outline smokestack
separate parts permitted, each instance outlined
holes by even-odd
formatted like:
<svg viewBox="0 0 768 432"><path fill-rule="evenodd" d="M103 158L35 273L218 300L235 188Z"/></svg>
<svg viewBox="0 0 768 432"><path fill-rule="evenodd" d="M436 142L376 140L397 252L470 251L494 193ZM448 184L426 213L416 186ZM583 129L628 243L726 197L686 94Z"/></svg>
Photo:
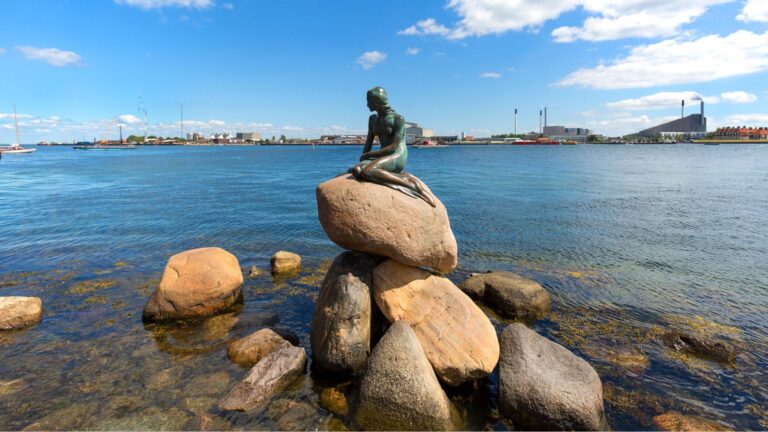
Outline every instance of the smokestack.
<svg viewBox="0 0 768 432"><path fill-rule="evenodd" d="M547 107L545 107L544 112L544 126L546 127L548 125L547 120Z"/></svg>
<svg viewBox="0 0 768 432"><path fill-rule="evenodd" d="M704 110L704 102L702 98L701 103L701 125L705 125Z"/></svg>
<svg viewBox="0 0 768 432"><path fill-rule="evenodd" d="M544 111L540 110L540 128L539 132L542 133L542 120L543 112Z"/></svg>
<svg viewBox="0 0 768 432"><path fill-rule="evenodd" d="M685 102L686 101L682 100L681 111L681 118L684 118L684 114Z"/></svg>
<svg viewBox="0 0 768 432"><path fill-rule="evenodd" d="M514 111L515 115L514 132L515 136L517 134L518 124L518 110L516 107Z"/></svg>

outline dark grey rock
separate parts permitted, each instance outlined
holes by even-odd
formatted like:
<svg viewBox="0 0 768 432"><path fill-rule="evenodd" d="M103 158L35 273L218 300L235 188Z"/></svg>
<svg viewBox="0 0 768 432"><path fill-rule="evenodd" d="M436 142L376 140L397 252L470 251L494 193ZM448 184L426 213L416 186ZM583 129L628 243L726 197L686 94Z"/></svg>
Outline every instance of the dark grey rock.
<svg viewBox="0 0 768 432"><path fill-rule="evenodd" d="M370 352L371 343L372 285L373 271L380 259L368 254L347 251L339 255L330 267L323 282L316 302L311 333L311 342L314 365L324 371L346 376L361 374Z"/></svg>
<svg viewBox="0 0 768 432"><path fill-rule="evenodd" d="M677 331L670 331L662 335L662 341L669 347L675 350L685 352L703 357L723 363L731 363L735 362L737 354L735 347L725 342L716 340L709 340L705 338Z"/></svg>
<svg viewBox="0 0 768 432"><path fill-rule="evenodd" d="M227 395L218 402L218 406L224 410L251 411L260 408L274 395L285 388L298 377L304 373L307 362L306 352L303 348L291 346L273 352L260 360L250 371L247 377L233 387Z"/></svg>
<svg viewBox="0 0 768 432"><path fill-rule="evenodd" d="M499 408L502 415L514 422L515 429L560 430L597 430L605 428L603 412L603 394L601 380L595 371L588 363L557 343L539 335L522 324L516 323L505 328L501 335L501 353L499 374L500 396Z"/></svg>
<svg viewBox="0 0 768 432"><path fill-rule="evenodd" d="M478 274L467 279L459 285L459 288L473 299L481 300L500 314L508 317L524 319L535 319L541 317L549 311L551 306L551 299L549 294L539 283L510 272L492 272L494 273Z"/></svg>
<svg viewBox="0 0 768 432"><path fill-rule="evenodd" d="M359 394L353 409L354 427L368 430L450 430L454 428L456 415L455 410L438 381L437 377L421 347L416 335L406 320L400 320L393 324L375 347L368 361L360 385Z"/></svg>

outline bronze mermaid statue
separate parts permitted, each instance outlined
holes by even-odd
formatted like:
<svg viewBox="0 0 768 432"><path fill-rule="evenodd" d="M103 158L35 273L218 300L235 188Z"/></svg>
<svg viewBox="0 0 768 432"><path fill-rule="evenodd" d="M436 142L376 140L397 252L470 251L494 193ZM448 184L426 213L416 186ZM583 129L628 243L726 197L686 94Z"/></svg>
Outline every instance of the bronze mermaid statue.
<svg viewBox="0 0 768 432"><path fill-rule="evenodd" d="M388 103L387 92L381 87L375 87L367 91L367 104L370 111L376 111L369 118L367 139L359 162L347 171L359 180L367 181L383 185L404 193L415 198L420 198L433 207L436 207L436 199L422 182L414 176L404 171L406 165L408 153L405 134L405 119L391 108ZM377 136L380 144L379 150L372 150L373 142Z"/></svg>

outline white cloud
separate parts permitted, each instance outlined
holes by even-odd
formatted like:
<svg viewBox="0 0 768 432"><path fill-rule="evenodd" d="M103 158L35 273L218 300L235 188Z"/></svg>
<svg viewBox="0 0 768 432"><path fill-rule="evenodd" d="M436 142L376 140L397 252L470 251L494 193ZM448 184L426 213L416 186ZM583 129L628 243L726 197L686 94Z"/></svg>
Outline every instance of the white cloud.
<svg viewBox="0 0 768 432"><path fill-rule="evenodd" d="M601 89L643 88L666 85L705 82L723 78L750 74L768 70L768 32L761 34L741 30L727 36L711 35L692 40L672 39L649 45L643 45L632 48L629 55L615 60L608 65L602 64L592 68L584 68L573 72L558 82L559 86L580 86Z"/></svg>
<svg viewBox="0 0 768 432"><path fill-rule="evenodd" d="M732 2L737 0L508 0L449 0L447 6L458 15L460 21L452 28L439 24L431 17L397 33L405 35L425 35L432 34L454 39L525 30L537 31L543 24L579 7L589 15L580 26L566 26L555 29L552 35L557 42L570 42L580 39L593 41L612 40L633 37L647 38L677 35L681 27L692 22L704 14L711 6ZM752 3L761 3L760 8L765 4L765 0L748 0ZM750 17L760 16L756 11L748 13Z"/></svg>
<svg viewBox="0 0 768 432"><path fill-rule="evenodd" d="M690 23L704 14L710 7L720 4L728 3L735 0L671 0L667 1L651 0L581 0L583 10L594 15L590 15L580 27L569 26L556 28L552 33L553 38L558 42L572 42L576 40L598 41L613 40L632 37L649 38L675 35L680 32L680 27Z"/></svg>
<svg viewBox="0 0 768 432"><path fill-rule="evenodd" d="M62 67L77 64L80 62L81 58L78 54L72 51L66 51L55 48L40 48L28 46L17 46L16 49L24 55L27 59L44 61L51 65L58 67Z"/></svg>
<svg viewBox="0 0 768 432"><path fill-rule="evenodd" d="M416 55L420 53L421 49L419 48L407 48L406 50L406 54L409 55Z"/></svg>
<svg viewBox="0 0 768 432"><path fill-rule="evenodd" d="M691 101L698 101L703 100L707 103L714 104L719 102L718 97L706 97L696 92L690 91L685 91L681 92L662 92L634 99L627 99L605 104L608 108L626 110L637 110L660 109L675 107L679 107L682 100Z"/></svg>
<svg viewBox="0 0 768 432"><path fill-rule="evenodd" d="M0 119L13 119L15 114L11 113L0 113ZM18 114L16 115L17 119L29 118L33 118L34 116L27 114Z"/></svg>
<svg viewBox="0 0 768 432"><path fill-rule="evenodd" d="M356 61L364 70L369 70L377 64L383 62L387 57L387 55L381 52L377 51L370 51L362 54Z"/></svg>
<svg viewBox="0 0 768 432"><path fill-rule="evenodd" d="M227 10L233 10L234 8L234 4L230 3L224 3L220 6L224 9Z"/></svg>
<svg viewBox="0 0 768 432"><path fill-rule="evenodd" d="M0 48L0 55L4 54L6 51L6 49L2 48Z"/></svg>
<svg viewBox="0 0 768 432"><path fill-rule="evenodd" d="M435 19L430 18L416 22L418 23L398 32L399 35L438 35L445 36L451 33L449 29L441 24L437 23Z"/></svg>
<svg viewBox="0 0 768 432"><path fill-rule="evenodd" d="M501 78L501 74L496 72L487 72L480 74L481 79L482 78L491 79L497 79Z"/></svg>
<svg viewBox="0 0 768 432"><path fill-rule="evenodd" d="M768 22L768 1L764 0L747 0L741 12L737 17L738 20L746 22Z"/></svg>
<svg viewBox="0 0 768 432"><path fill-rule="evenodd" d="M615 115L599 116L598 119L586 121L585 126L596 133L608 136L621 136L638 132L645 129L679 118L678 116L649 117L648 115L642 115L632 116L624 114Z"/></svg>
<svg viewBox="0 0 768 432"><path fill-rule="evenodd" d="M123 123L132 124L137 124L142 122L142 120L135 116L134 115L126 114L127 115L122 115L118 117L118 120Z"/></svg>
<svg viewBox="0 0 768 432"><path fill-rule="evenodd" d="M768 125L768 114L762 113L757 114L739 114L727 116L723 121L724 124L733 125L741 125L753 127L759 126L764 127Z"/></svg>
<svg viewBox="0 0 768 432"><path fill-rule="evenodd" d="M724 102L736 104L746 104L755 102L758 99L756 95L742 91L734 91L732 92L726 92L721 94L721 97Z"/></svg>
<svg viewBox="0 0 768 432"><path fill-rule="evenodd" d="M116 3L122 5L138 7L145 10L167 7L195 8L200 9L208 8L215 5L214 0L115 0Z"/></svg>

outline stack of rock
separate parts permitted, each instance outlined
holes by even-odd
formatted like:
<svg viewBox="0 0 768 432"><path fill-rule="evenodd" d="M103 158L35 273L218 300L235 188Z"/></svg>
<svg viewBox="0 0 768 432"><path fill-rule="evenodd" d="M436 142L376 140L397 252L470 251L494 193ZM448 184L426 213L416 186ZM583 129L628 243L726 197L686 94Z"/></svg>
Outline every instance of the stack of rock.
<svg viewBox="0 0 768 432"><path fill-rule="evenodd" d="M456 427L456 412L441 385L456 386L488 376L499 361L499 345L494 326L473 301L449 280L433 273L447 273L457 266L457 246L444 205L438 201L434 207L421 200L382 185L359 181L350 176L341 176L321 184L317 189L318 212L321 224L331 240L352 252L344 252L335 259L322 285L315 308L311 334L313 368L338 376L359 378L359 390L353 402L350 420L357 429L451 429ZM388 326L385 332L379 339L379 333Z"/></svg>

